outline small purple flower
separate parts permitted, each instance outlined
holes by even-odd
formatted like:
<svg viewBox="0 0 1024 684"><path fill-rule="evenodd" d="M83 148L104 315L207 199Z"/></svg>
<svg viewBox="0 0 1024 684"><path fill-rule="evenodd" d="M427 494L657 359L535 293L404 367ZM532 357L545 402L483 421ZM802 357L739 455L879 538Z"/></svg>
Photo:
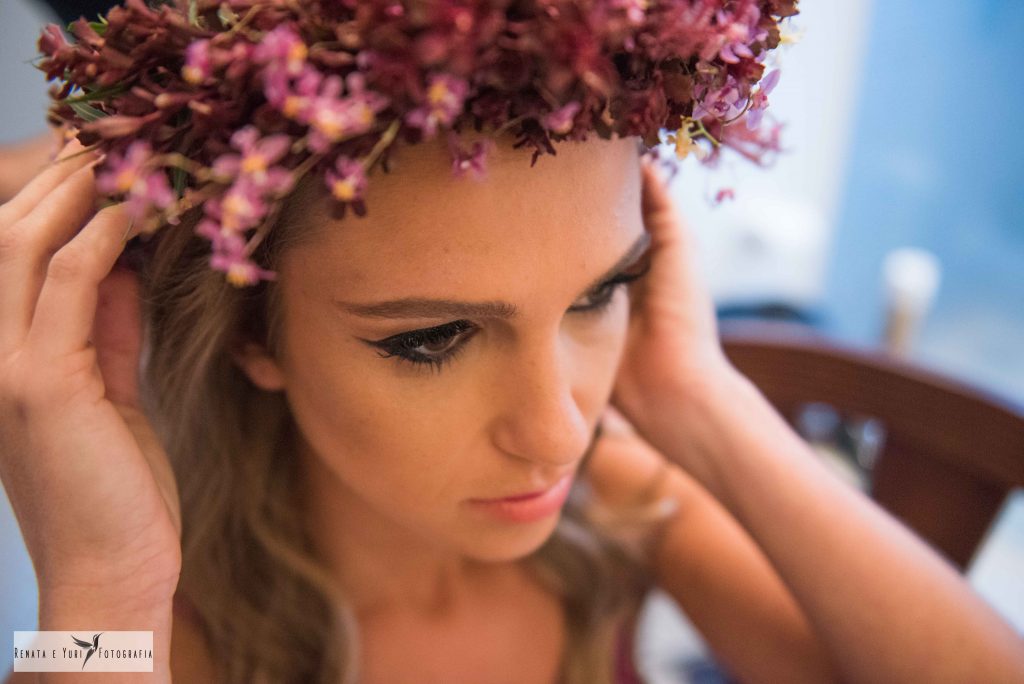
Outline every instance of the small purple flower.
<svg viewBox="0 0 1024 684"><path fill-rule="evenodd" d="M247 243L240 234L224 228L215 221L208 218L201 221L195 229L196 233L209 239L212 245L212 253L209 264L215 269L226 273L228 282L237 287L252 285L261 279L276 280L276 273L260 268L246 256L245 251Z"/></svg>
<svg viewBox="0 0 1024 684"><path fill-rule="evenodd" d="M245 241L241 234L226 229L216 221L206 216L196 227L195 233L210 240L212 253L219 254L239 253L244 249Z"/></svg>
<svg viewBox="0 0 1024 684"><path fill-rule="evenodd" d="M253 285L262 280L276 280L276 273L261 268L244 254L244 249L235 247L235 243L230 243L224 250L214 250L210 260L210 264L212 268L226 273L228 282L236 287L243 287Z"/></svg>
<svg viewBox="0 0 1024 684"><path fill-rule="evenodd" d="M226 182L242 176L257 189L265 193L285 193L293 186L293 178L291 173L285 169L273 165L289 151L293 141L287 134L275 134L259 138L260 129L252 125L247 125L234 133L231 138L231 145L240 151L241 155L228 153L220 155L214 162L212 168L215 175Z"/></svg>
<svg viewBox="0 0 1024 684"><path fill-rule="evenodd" d="M207 38L193 42L185 50L185 64L182 68L182 77L186 81L193 84L200 84L212 75L212 62L209 48L210 42Z"/></svg>
<svg viewBox="0 0 1024 684"><path fill-rule="evenodd" d="M365 170L362 163L340 155L335 162L334 168L326 171L325 178L326 184L333 197L344 202L349 202L359 200L363 198L367 185Z"/></svg>
<svg viewBox="0 0 1024 684"><path fill-rule="evenodd" d="M334 74L321 80L319 93L309 104L300 120L310 126L308 143L311 150L320 153L326 153L333 144L365 133L371 130L376 120L376 115L390 104L389 98L374 91L366 90L362 74L351 74L344 83L350 92L341 96L343 82L340 76Z"/></svg>
<svg viewBox="0 0 1024 684"><path fill-rule="evenodd" d="M309 123L311 129L309 135L309 147L319 153L325 152L335 143L368 132L372 127L375 120L375 109L364 99L351 98L342 100L319 99L310 106Z"/></svg>
<svg viewBox="0 0 1024 684"><path fill-rule="evenodd" d="M246 254L247 243L241 233L230 229L209 218L204 218L196 227L195 232L211 241L211 257L209 262L212 268L226 273L228 282L237 287L252 285L261 280L276 280L276 273L259 268Z"/></svg>
<svg viewBox="0 0 1024 684"><path fill-rule="evenodd" d="M307 63L293 84L291 78L284 69L269 67L263 71L263 83L264 95L269 103L290 118L303 123L308 123L310 108L324 80L323 74L315 67Z"/></svg>
<svg viewBox="0 0 1024 684"><path fill-rule="evenodd" d="M204 205L205 213L218 220L224 229L235 232L239 232L258 226L267 213L268 208L256 187L242 179L233 184L222 196L210 198Z"/></svg>
<svg viewBox="0 0 1024 684"><path fill-rule="evenodd" d="M582 105L578 101L573 101L554 111L543 117L542 122L543 127L552 132L558 134L566 134L572 129L575 117Z"/></svg>
<svg viewBox="0 0 1024 684"><path fill-rule="evenodd" d="M469 85L465 80L449 74L433 74L428 80L426 103L409 112L404 119L407 124L423 131L425 137L430 138L435 135L438 125L449 126L462 111L463 104L469 90Z"/></svg>
<svg viewBox="0 0 1024 684"><path fill-rule="evenodd" d="M762 29L758 29L758 23L760 19L760 11L757 6L749 4L742 13L731 17L721 10L716 15L718 25L724 28L720 36L722 45L719 51L719 56L725 63L736 64L743 58L750 59L756 57L750 46L755 42L762 41L767 37L767 32Z"/></svg>
<svg viewBox="0 0 1024 684"><path fill-rule="evenodd" d="M736 118L746 105L746 97L742 95L736 79L730 75L723 86L715 90L709 90L707 86L702 85L697 87L694 92L696 102L692 116L694 120L700 120L710 116L722 120Z"/></svg>
<svg viewBox="0 0 1024 684"><path fill-rule="evenodd" d="M473 173L474 179L483 179L486 174L486 158L494 146L494 142L490 139L474 142L471 150L467 150L460 145L458 135L453 133L448 137L449 149L452 159L452 168L454 177L462 177L469 172Z"/></svg>
<svg viewBox="0 0 1024 684"><path fill-rule="evenodd" d="M270 64L276 67L283 68L286 73L293 76L301 75L308 55L308 49L305 42L292 26L281 24L265 34L259 44L254 50L252 56L253 60L261 64Z"/></svg>
<svg viewBox="0 0 1024 684"><path fill-rule="evenodd" d="M780 75L780 69L775 69L766 76L762 80L757 91L751 97L751 104L746 116L746 124L749 129L753 130L760 126L764 112L768 105L768 96L778 83Z"/></svg>
<svg viewBox="0 0 1024 684"><path fill-rule="evenodd" d="M162 210L174 203L175 197L162 168L147 171L145 167L152 157L152 148L146 140L136 140L130 144L124 155L112 152L104 163L102 172L96 176L96 189L104 194L113 195L127 193L126 208L131 216L136 220L142 220L153 205Z"/></svg>

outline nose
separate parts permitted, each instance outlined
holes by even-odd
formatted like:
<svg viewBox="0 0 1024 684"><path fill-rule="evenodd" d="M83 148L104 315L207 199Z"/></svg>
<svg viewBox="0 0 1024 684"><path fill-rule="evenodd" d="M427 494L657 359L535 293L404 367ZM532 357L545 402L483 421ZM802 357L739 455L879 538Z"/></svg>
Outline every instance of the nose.
<svg viewBox="0 0 1024 684"><path fill-rule="evenodd" d="M593 435L576 395L580 388L580 372L573 367L571 356L555 336L543 342L533 344L508 366L500 388L503 400L501 412L494 422L492 439L497 447L506 454L541 465L562 469L578 461L588 447Z"/></svg>

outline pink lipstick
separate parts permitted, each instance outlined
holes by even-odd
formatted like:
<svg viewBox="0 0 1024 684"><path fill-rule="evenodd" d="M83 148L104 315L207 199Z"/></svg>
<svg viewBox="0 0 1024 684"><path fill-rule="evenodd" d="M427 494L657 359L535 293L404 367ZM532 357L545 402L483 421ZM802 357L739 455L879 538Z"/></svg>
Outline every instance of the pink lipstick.
<svg viewBox="0 0 1024 684"><path fill-rule="evenodd" d="M477 509L507 522L531 522L541 520L559 511L567 498L573 481L573 473L568 473L546 490L536 493L500 499L472 499L468 501Z"/></svg>

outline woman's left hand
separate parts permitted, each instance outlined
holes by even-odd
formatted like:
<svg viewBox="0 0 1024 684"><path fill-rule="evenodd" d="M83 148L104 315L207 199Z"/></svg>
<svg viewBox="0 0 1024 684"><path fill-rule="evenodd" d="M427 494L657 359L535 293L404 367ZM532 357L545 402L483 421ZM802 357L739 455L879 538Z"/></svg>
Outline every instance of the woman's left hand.
<svg viewBox="0 0 1024 684"><path fill-rule="evenodd" d="M647 258L651 259L650 272L630 287L630 318L625 351L618 370L611 401L642 433L653 407L670 393L692 396L704 392L725 375L735 372L725 356L719 343L713 303L698 273L692 236L677 211L659 174L651 163L642 160L642 211L645 228L652 238Z"/></svg>

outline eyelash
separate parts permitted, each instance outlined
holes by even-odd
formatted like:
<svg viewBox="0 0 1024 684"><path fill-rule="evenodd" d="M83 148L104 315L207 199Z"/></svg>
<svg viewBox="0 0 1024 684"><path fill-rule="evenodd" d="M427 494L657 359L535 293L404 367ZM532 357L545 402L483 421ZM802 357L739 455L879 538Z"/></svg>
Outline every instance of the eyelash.
<svg viewBox="0 0 1024 684"><path fill-rule="evenodd" d="M407 362L417 367L429 366L431 371L441 372L445 363L451 363L463 349L465 342L435 356L428 356L413 350L420 346L452 340L458 335L468 332L467 340L478 327L465 320L459 320L436 327L396 335L373 343L388 353L378 354L382 358L395 357L399 363ZM629 274L621 274L607 281L598 288L590 297L597 295L596 301L584 307L569 308L570 312L599 315L608 309L617 289L642 277L649 271L650 262L640 272Z"/></svg>

